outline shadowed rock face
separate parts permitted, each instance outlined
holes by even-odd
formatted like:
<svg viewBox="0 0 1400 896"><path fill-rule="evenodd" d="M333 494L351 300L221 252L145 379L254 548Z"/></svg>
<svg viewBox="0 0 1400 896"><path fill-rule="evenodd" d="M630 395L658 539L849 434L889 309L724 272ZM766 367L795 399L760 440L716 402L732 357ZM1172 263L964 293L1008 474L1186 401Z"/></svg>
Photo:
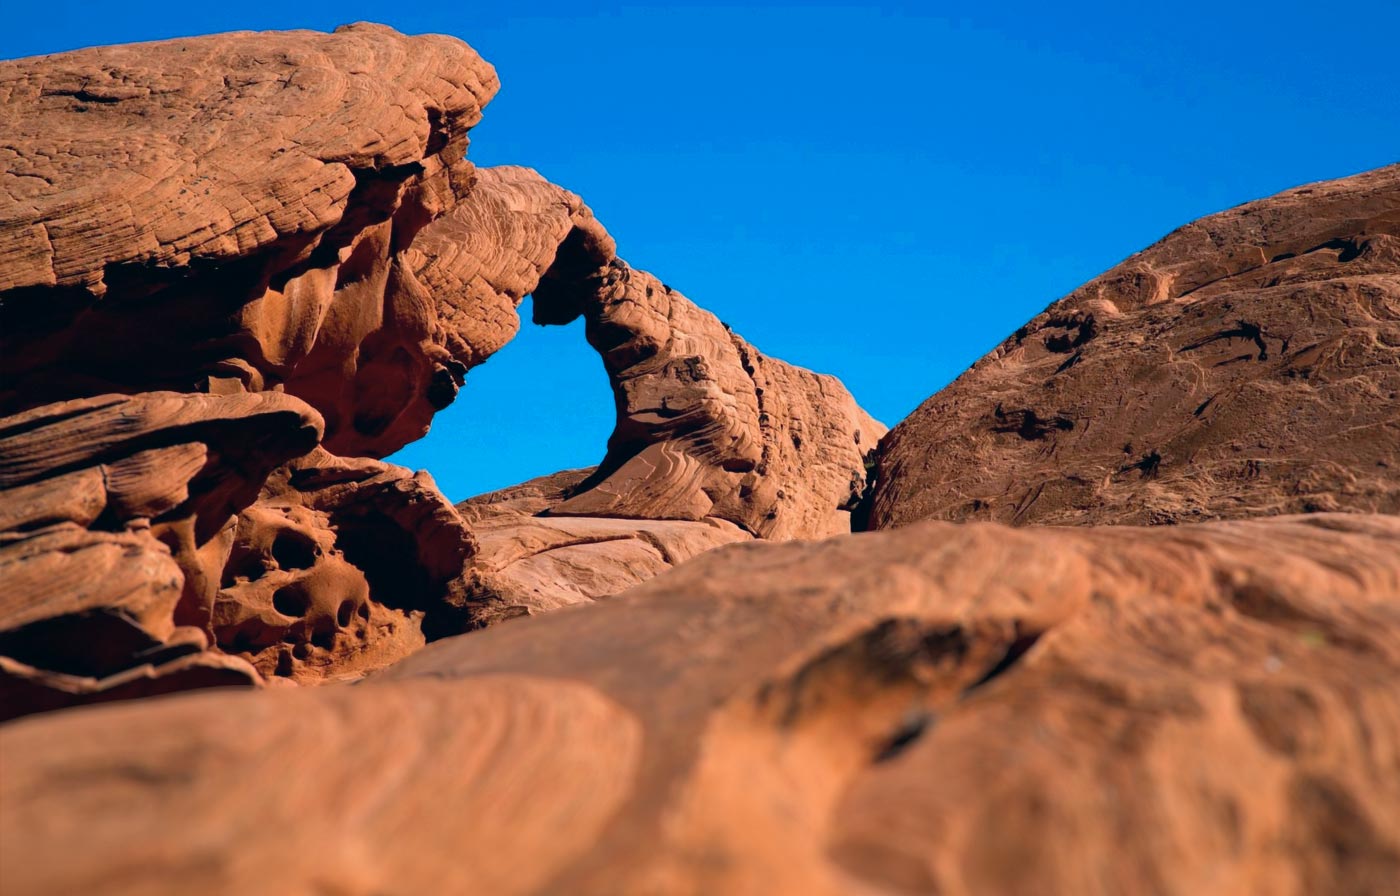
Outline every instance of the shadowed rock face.
<svg viewBox="0 0 1400 896"><path fill-rule="evenodd" d="M513 622L436 644L361 687L287 694L209 695L26 720L1 730L0 838L31 861L5 866L6 892L247 892L274 867L285 890L410 893L428 889L501 892L1046 893L1389 893L1400 867L1400 690L1400 520L1379 515L1321 515L1159 528L1026 529L935 523L814 543L733 545L707 554L611 602ZM238 862L201 861L210 843L238 844ZM481 861L461 861L462 837L469 837ZM104 809L120 799L121 821Z"/></svg>
<svg viewBox="0 0 1400 896"><path fill-rule="evenodd" d="M1023 524L1161 523L1324 510L1400 512L1400 165L1351 177L1302 187L1190 223L1051 306L893 430L882 448L869 523L878 529L924 519L986 519Z"/></svg>
<svg viewBox="0 0 1400 896"><path fill-rule="evenodd" d="M212 626L216 642L228 651L247 657L264 677L309 683L332 678L355 678L421 649L427 637L463 631L469 624L463 574L477 548L472 531L427 475L369 459L344 459L319 449L276 470L263 486L257 502L240 515L214 607Z"/></svg>
<svg viewBox="0 0 1400 896"><path fill-rule="evenodd" d="M402 545L404 496L388 496L378 479L410 480L408 471L362 467L365 495L330 502L320 484L305 495L287 467L275 501L264 486L270 472L317 447L374 457L423 435L433 412L451 400L465 368L448 350L430 300L401 285L401 255L422 227L456 202L471 183L466 134L497 87L493 70L460 40L437 37L408 38L380 26L352 26L333 33L238 34L82 51L0 64L0 109L7 127L0 190L0 412L14 413L1 422L7 601L24 612L3 622L4 685L26 696L6 702L9 713L230 680L259 683L261 673L326 674L328 651L348 674L364 666L365 654L396 657L375 639L393 627L392 644L424 637L380 616L424 610L370 599L368 570L344 559L365 544ZM457 544L398 555L403 579L426 578L445 596L442 569L423 570L420 554L454 558L459 576L471 539L457 531ZM428 480L417 489L432 494L450 532L461 522ZM369 628L338 624L346 605L355 623L368 608ZM294 469L336 464L303 458Z"/></svg>
<svg viewBox="0 0 1400 896"><path fill-rule="evenodd" d="M0 420L0 707L0 719L97 699L203 686L255 683L258 675L244 662L208 653L211 610L229 546L228 518L254 500L260 480L279 464L313 447L320 433L321 419L299 399L276 393L219 396L150 392L135 396L109 395L54 404Z"/></svg>

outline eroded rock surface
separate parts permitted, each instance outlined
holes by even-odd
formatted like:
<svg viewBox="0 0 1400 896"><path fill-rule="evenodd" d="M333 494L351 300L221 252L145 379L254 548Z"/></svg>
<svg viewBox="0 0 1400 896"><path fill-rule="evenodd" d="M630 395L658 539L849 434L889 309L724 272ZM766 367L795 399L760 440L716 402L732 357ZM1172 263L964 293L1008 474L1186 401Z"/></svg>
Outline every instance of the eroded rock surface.
<svg viewBox="0 0 1400 896"><path fill-rule="evenodd" d="M212 605L230 547L230 519L256 499L258 484L273 468L316 445L321 419L298 398L272 393L219 396L150 392L135 396L112 395L57 403L0 420L0 695L4 718L108 696L159 693L183 683L253 683L257 676L247 664L209 654Z"/></svg>
<svg viewBox="0 0 1400 896"><path fill-rule="evenodd" d="M874 528L925 519L988 519L1025 524L1160 523L1329 510L1400 512L1400 165L1339 180L1312 184L1190 223L1057 302L894 429L883 446L871 515Z"/></svg>
<svg viewBox="0 0 1400 896"><path fill-rule="evenodd" d="M932 523L820 542L722 547L611 602L513 622L437 643L361 687L282 694L210 694L26 720L1 729L0 839L30 861L4 865L5 892L246 892L275 867L284 890L407 893L442 887L508 893L1126 893L1389 893L1400 869L1400 689L1400 519L1380 515L1316 515L1175 527L1050 529ZM203 862L208 843L238 843L237 862ZM462 862L462 836L482 859Z"/></svg>
<svg viewBox="0 0 1400 896"><path fill-rule="evenodd" d="M237 690L46 714L0 726L0 855L3 893L748 893L1392 893L1400 866L1400 519L1397 506L1400 167L1300 189L1191 224L1056 304L889 436L869 512L878 527L934 516L1028 523L1163 522L1341 508L1355 512L1164 527L1021 528L937 523L815 542L849 527L881 429L836 381L767 357L656 277L630 267L582 200L525 168L473 169L462 154L496 82L493 71L460 41L356 25L335 33L241 34L0 62L0 445L0 708L5 716L230 684ZM515 334L521 297L532 293L538 323L583 321L616 395L617 423L602 461L451 506L428 477L377 460L423 434L466 375ZM376 673L357 686L246 692L265 683L341 683Z"/></svg>
<svg viewBox="0 0 1400 896"><path fill-rule="evenodd" d="M56 705L175 686L161 662L179 660L181 679L313 682L357 677L401 658L432 639L505 618L614 594L708 548L737 539L809 537L850 529L848 511L864 482L863 457L882 431L836 382L763 357L705 312L626 264L582 200L522 167L477 172L464 157L468 134L497 88L495 72L461 41L356 24L334 32L244 33L82 51L0 63L0 123L8 124L0 196L0 415L15 463L40 444L36 470L0 483L10 644L0 655L31 708ZM481 538L426 477L376 460L426 433L433 414L453 400L468 368L483 362L516 332L520 299L535 290L560 322L583 313L619 396L619 426L600 471L587 485L524 513L518 502L473 510ZM112 442L100 426L126 414L155 414L160 434ZM265 447L257 395L297 419L287 442ZM196 512L181 489L190 483L202 502ZM625 307L646 292L642 316Z"/></svg>
<svg viewBox="0 0 1400 896"><path fill-rule="evenodd" d="M397 660L422 647L428 637L458 632L476 623L469 613L463 573L476 551L475 537L429 476L374 460L337 458L320 449L277 470L263 487L259 500L240 515L213 612L213 632L220 647L250 660L263 675L306 683L328 678L353 678Z"/></svg>
<svg viewBox="0 0 1400 896"><path fill-rule="evenodd" d="M11 714L210 682L259 683L262 673L278 671L293 650L299 679L326 673L324 652L353 654L335 672L354 673L367 661L341 644L363 633L338 623L343 609L425 614L422 608L368 599L367 581L428 579L444 594L447 557L460 577L464 558L403 533L438 520L410 509L424 492L446 519L439 540L470 546L455 512L429 482L378 464L345 475L365 492L351 499L338 487L287 485L280 501L252 507L273 470L323 444L351 454L382 455L425 433L433 412L452 400L465 368L441 341L434 306L400 274L400 258L418 231L471 186L466 134L497 87L494 71L463 43L447 37L406 37L381 26L358 25L335 32L245 33L91 50L0 63L0 117L6 136L0 180L0 397L1 537L6 611L3 655ZM422 545L373 571L344 562L343 542L368 531L399 547L406 539ZM230 597L253 567L280 583L250 598L269 628L282 627L275 654L245 614L230 613ZM296 615L272 614L279 587L283 608L300 607ZM423 640L420 624L395 635ZM394 623L375 617L371 633Z"/></svg>
<svg viewBox="0 0 1400 896"><path fill-rule="evenodd" d="M615 396L618 420L599 467L547 477L461 504L483 550L468 572L469 613L474 625L610 596L717 545L752 538L814 538L851 530L850 515L866 486L866 458L885 428L862 411L840 382L765 356L714 317L648 273L633 269L618 257L614 242L581 199L523 167L483 168L469 196L424 230L409 254L416 284L435 298L455 356L476 363L503 345L520 327L517 309L524 295L533 293L535 322L560 325L584 316L588 341L600 353Z"/></svg>

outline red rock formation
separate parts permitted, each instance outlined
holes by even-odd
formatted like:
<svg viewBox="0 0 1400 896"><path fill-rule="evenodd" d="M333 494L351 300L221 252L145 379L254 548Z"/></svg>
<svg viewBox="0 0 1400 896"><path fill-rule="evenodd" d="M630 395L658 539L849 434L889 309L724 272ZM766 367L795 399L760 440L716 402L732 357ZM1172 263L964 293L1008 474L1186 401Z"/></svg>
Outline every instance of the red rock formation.
<svg viewBox="0 0 1400 896"><path fill-rule="evenodd" d="M0 490L0 710L5 717L194 688L369 680L291 693L217 693L45 714L0 726L0 857L0 892L11 893L635 893L1391 893L1400 863L1400 517L1358 512L1164 527L1021 528L933 523L819 542L803 540L846 530L866 483L865 456L882 432L837 382L766 357L653 275L630 268L582 200L520 167L475 171L461 156L495 74L461 42L359 25L333 34L231 35L0 63L0 155ZM1059 302L889 435L868 510L878 527L934 516L1087 523L1270 515L1294 509L1400 510L1400 166L1290 192L1197 222ZM598 468L558 473L451 507L429 478L374 459L420 435L463 378L516 332L518 302L532 292L539 323L583 320L616 394L617 424Z"/></svg>
<svg viewBox="0 0 1400 896"><path fill-rule="evenodd" d="M498 87L493 70L462 42L446 37L405 37L381 26L356 25L329 35L310 32L236 34L88 50L0 63L0 101L7 138L0 192L0 291L5 297L0 339L0 413L107 392L284 388L317 408L326 420L328 449L344 454L386 455L426 432L431 415L453 397L463 369L436 340L431 305L397 293L399 256L420 228L451 205L470 181L466 134Z"/></svg>
<svg viewBox="0 0 1400 896"><path fill-rule="evenodd" d="M533 292L536 323L563 324L584 316L587 338L602 356L617 402L617 423L601 465L578 476L561 474L467 502L462 507L484 550L468 572L468 611L474 625L612 595L718 544L755 537L778 539L819 537L850 530L850 514L866 487L865 457L885 429L861 410L839 382L764 356L710 314L647 273L634 270L617 257L614 243L581 199L521 167L482 169L472 190L452 211L425 228L409 254L416 286L435 297L453 354L471 365L485 359L519 330L518 304Z"/></svg>
<svg viewBox="0 0 1400 896"><path fill-rule="evenodd" d="M399 659L423 646L426 636L459 632L471 625L462 575L477 547L470 529L428 476L374 460L336 458L320 449L277 470L264 486L258 501L240 516L213 613L213 632L220 647L249 659L262 675L306 683L328 678L353 678Z"/></svg>
<svg viewBox="0 0 1400 896"><path fill-rule="evenodd" d="M710 553L611 602L514 622L436 644L361 687L285 694L213 694L35 718L0 729L0 842L29 860L0 868L5 892L210 893L257 890L274 868L280 889L360 892L975 893L1389 893L1400 870L1400 776L1391 774L1400 740L1400 520L1392 516L1320 515L1275 520L1151 528L1027 529L934 523L816 543L730 546ZM237 860L210 862L210 844L228 844Z"/></svg>
<svg viewBox="0 0 1400 896"><path fill-rule="evenodd" d="M894 429L883 446L870 521L875 528L925 519L987 519L1025 524L1158 523L1322 510L1400 511L1400 165L1296 189L1188 224L1057 302Z"/></svg>
<svg viewBox="0 0 1400 896"><path fill-rule="evenodd" d="M342 675L399 655L386 644L422 644L422 631L372 614L366 645L345 645L345 626L325 631L343 606L422 616L425 610L385 599L369 605L365 582L390 573L341 563L345 538L401 547L406 526L442 522L420 550L400 555L401 580L421 580L445 596L471 545L455 513L432 485L396 468L348 463L337 473L364 493L281 478L282 498L248 510L272 469L317 447L373 455L389 453L425 432L433 412L450 401L465 369L442 343L433 304L401 284L400 258L420 228L452 205L471 182L466 134L497 87L493 70L462 42L446 37L407 38L381 26L351 26L334 33L238 34L78 52L0 63L0 108L7 134L0 188L0 405L6 437L0 456L7 602L3 647L7 679L27 697L7 703L9 713L172 688L175 682L260 681L251 666L208 649L210 639L272 671L293 651L301 678L327 674L326 642L344 659ZM231 612L229 594L241 591L269 605L273 597L238 581L264 550L289 603L307 602L299 616ZM311 570L282 569L275 551L296 533L322 552ZM251 634L254 616L282 632L276 650Z"/></svg>
<svg viewBox="0 0 1400 896"><path fill-rule="evenodd" d="M513 310L523 295L533 292L536 323L563 324L583 316L589 341L601 354L615 395L618 417L604 460L567 498L548 508L549 514L651 520L725 520L756 536L775 539L818 537L850 530L849 513L865 487L865 457L885 429L861 410L839 382L765 356L714 317L651 275L631 268L615 255L614 243L578 198L522 168L483 169L470 196L424 232L418 246L429 255L416 272L454 319L479 322L477 330L458 327L475 349L458 349L459 356L493 350L519 327Z"/></svg>
<svg viewBox="0 0 1400 896"><path fill-rule="evenodd" d="M192 652L244 681L354 678L417 650L427 640L514 614L610 595L704 549L739 538L812 536L849 528L847 510L863 485L863 454L881 432L836 382L760 356L709 315L617 260L615 246L581 200L525 169L494 169L477 178L464 156L468 131L497 87L493 70L461 42L360 24L333 33L235 34L0 63L0 101L13 126L0 201L0 409L6 426L57 453L4 495L24 519L0 520L0 536L12 540L13 605L28 608L0 656L35 694L27 707L141 692L154 647L178 636L181 670ZM530 520L516 503L475 513L491 553L472 563L478 540L428 477L373 461L425 433L433 413L453 399L464 374L515 334L518 302L546 280L551 315L590 315L590 335L606 354L623 409L603 474ZM161 414L189 422L262 391L298 410L297 449L259 449L259 425L223 419L215 434L109 444L92 425L29 430L88 401L144 403L157 389ZM89 611L126 618L138 601L137 630L99 664L84 658L107 629ZM219 501L190 512L179 488L218 475ZM642 320L619 305L623 280L658 296ZM81 554L63 537L32 537L35 520L85 529ZM120 588L92 588L79 580L83 569L101 567ZM631 333L627 358L605 343L610 331ZM154 536L132 536L121 527L150 518ZM83 473L69 468L65 453L93 455ZM671 466L642 476L657 459Z"/></svg>

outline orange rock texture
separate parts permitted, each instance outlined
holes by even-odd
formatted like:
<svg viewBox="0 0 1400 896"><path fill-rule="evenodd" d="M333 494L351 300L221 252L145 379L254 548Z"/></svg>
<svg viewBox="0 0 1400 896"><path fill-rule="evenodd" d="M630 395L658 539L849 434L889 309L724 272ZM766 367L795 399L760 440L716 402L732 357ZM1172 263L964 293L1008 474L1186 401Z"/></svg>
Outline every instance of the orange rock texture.
<svg viewBox="0 0 1400 896"><path fill-rule="evenodd" d="M1393 894L1400 879L1400 165L1291 191L1189 224L1053 305L888 434L837 381L767 356L654 275L630 267L582 199L524 167L474 168L466 136L497 88L494 70L461 41L356 24L331 33L234 34L0 62L0 891L10 894L940 894ZM476 367L514 336L525 295L543 325L582 320L615 394L616 425L596 467L553 473L452 506L430 478L380 459L422 435Z"/></svg>
<svg viewBox="0 0 1400 896"><path fill-rule="evenodd" d="M619 260L614 243L580 199L525 168L478 170L464 158L469 132L498 87L494 71L461 41L356 24L332 33L233 34L0 63L0 97L10 139L0 195L0 412L0 486L5 492L0 567L11 571L0 629L0 688L17 690L4 715L175 688L165 669L192 683L316 682L358 677L414 652L430 640L516 615L612 595L708 548L737 539L817 537L846 530L865 483L865 458L884 432L837 382L763 356L705 311ZM376 460L426 433L433 414L453 400L467 370L496 352L518 330L517 304L535 291L559 323L583 314L619 397L619 427L595 476L524 511L511 501L464 518L429 478Z"/></svg>
<svg viewBox="0 0 1400 896"><path fill-rule="evenodd" d="M925 519L985 519L1018 524L1166 523L1330 510L1400 512L1400 169L1399 165L1340 180L1301 187L1190 223L1055 303L894 429L881 451L870 524L879 528Z"/></svg>
<svg viewBox="0 0 1400 896"><path fill-rule="evenodd" d="M620 597L441 641L360 686L284 693L214 693L34 717L0 728L0 841L26 861L6 864L6 893L242 893L274 883L278 892L751 893L1391 893L1400 866L1400 638L1400 520L1389 515L1322 515L1170 527L1029 528L933 523L818 542L732 545L707 554Z"/></svg>

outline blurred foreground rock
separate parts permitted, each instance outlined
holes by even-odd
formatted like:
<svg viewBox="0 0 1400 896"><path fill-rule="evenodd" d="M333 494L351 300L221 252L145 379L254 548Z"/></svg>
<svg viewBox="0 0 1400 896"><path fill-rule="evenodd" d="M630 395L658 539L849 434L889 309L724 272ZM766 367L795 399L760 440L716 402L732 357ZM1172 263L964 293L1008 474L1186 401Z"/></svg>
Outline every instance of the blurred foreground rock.
<svg viewBox="0 0 1400 896"><path fill-rule="evenodd" d="M715 893L1391 893L1400 864L1400 519L1384 516L1321 515L1160 528L1026 529L935 523L814 543L735 545L706 554L616 600L505 624L437 643L362 686L267 694L211 694L27 719L1 729L0 841L26 861L5 863L6 893L241 893L275 884L278 892Z"/></svg>

